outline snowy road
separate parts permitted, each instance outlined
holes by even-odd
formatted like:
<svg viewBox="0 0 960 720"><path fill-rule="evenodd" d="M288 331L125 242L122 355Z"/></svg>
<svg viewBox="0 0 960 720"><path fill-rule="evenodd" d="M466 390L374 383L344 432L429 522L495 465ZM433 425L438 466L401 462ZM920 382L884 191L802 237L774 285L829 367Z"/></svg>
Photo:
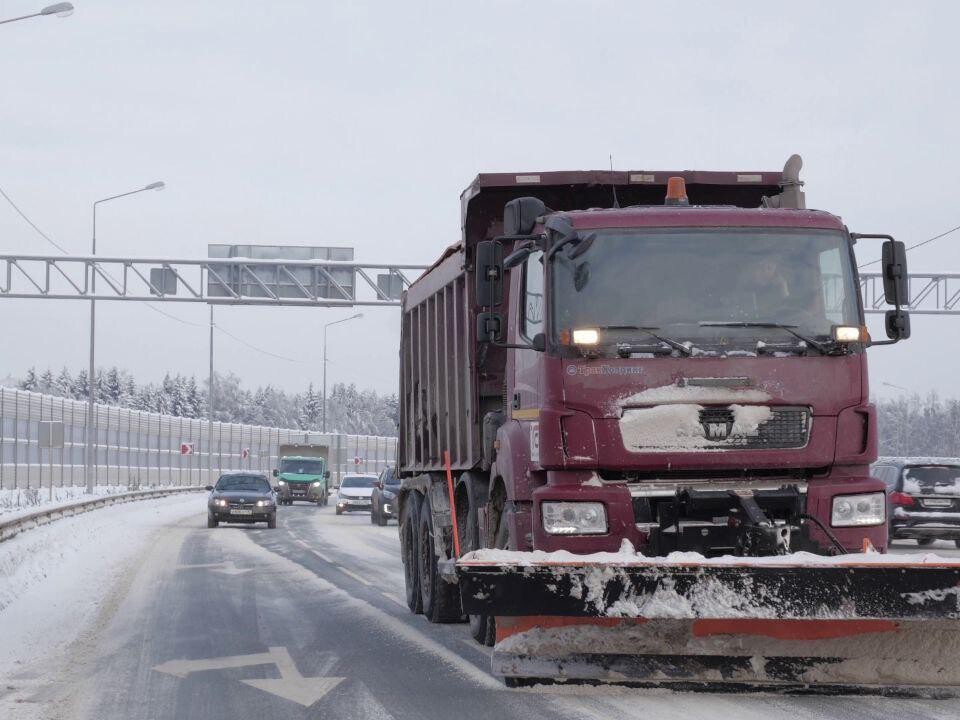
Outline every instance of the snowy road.
<svg viewBox="0 0 960 720"><path fill-rule="evenodd" d="M690 694L620 688L506 689L489 675L487 650L472 643L465 625L434 625L409 614L402 601L403 585L396 526L373 527L367 515L335 516L331 508L281 507L278 529L231 527L206 530L202 498L180 498L147 503L154 510L112 508L85 516L101 527L82 536L83 555L63 555L64 568L20 568L14 577L30 579L30 589L0 605L0 637L16 637L29 654L11 662L10 652L0 652L0 716L5 718L96 719L395 718L524 718L658 718L793 718L954 718L960 715L960 700L909 700L868 697L795 697L760 694ZM16 542L43 556L55 538L75 537L82 529L80 518L35 530L0 546L0 563ZM72 612L72 592L93 604L82 612ZM24 646L24 634L35 633L46 641ZM48 608L50 591L69 602ZM952 547L939 543L937 553L956 554Z"/></svg>

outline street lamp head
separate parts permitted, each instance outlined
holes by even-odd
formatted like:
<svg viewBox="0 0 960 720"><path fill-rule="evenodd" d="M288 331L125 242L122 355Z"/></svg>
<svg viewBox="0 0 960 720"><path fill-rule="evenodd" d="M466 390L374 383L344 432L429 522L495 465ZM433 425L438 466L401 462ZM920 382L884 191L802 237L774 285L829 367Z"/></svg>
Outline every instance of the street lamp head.
<svg viewBox="0 0 960 720"><path fill-rule="evenodd" d="M58 17L69 17L74 11L74 6L68 2L61 2L43 8L40 12L41 15L55 15Z"/></svg>
<svg viewBox="0 0 960 720"><path fill-rule="evenodd" d="M150 184L145 187L144 190L155 190L159 191L165 189L165 183L162 181L158 181Z"/></svg>

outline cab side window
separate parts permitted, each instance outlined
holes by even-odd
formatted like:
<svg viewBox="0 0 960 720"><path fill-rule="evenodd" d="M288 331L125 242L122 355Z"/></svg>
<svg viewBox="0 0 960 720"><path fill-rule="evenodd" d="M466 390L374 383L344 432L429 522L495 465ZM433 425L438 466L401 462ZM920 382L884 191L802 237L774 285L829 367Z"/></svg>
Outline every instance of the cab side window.
<svg viewBox="0 0 960 720"><path fill-rule="evenodd" d="M544 305L544 279L543 252L532 253L525 261L523 277L523 302L522 333L526 338L531 339L539 333L543 332L544 319L543 315Z"/></svg>

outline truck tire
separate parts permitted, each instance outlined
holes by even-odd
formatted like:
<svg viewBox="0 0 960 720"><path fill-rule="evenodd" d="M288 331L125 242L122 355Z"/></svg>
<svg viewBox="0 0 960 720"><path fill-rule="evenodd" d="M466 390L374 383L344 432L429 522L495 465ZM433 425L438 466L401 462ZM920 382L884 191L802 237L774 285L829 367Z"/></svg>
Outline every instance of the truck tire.
<svg viewBox="0 0 960 720"><path fill-rule="evenodd" d="M492 648L496 641L496 624L494 616L484 615L470 615L470 629L471 635L478 643ZM497 518L497 531L494 543L495 549L507 549L509 545L509 529L501 513Z"/></svg>
<svg viewBox="0 0 960 720"><path fill-rule="evenodd" d="M423 614L432 623L459 622L462 618L458 590L457 586L443 581L440 576L438 566L439 559L434 550L434 534L432 513L429 497L425 497L421 506L418 528L418 546L417 559L419 574L419 580Z"/></svg>
<svg viewBox="0 0 960 720"><path fill-rule="evenodd" d="M400 520L401 555L404 572L406 604L413 614L422 614L422 604L417 563L419 508L419 494L412 491L404 504Z"/></svg>

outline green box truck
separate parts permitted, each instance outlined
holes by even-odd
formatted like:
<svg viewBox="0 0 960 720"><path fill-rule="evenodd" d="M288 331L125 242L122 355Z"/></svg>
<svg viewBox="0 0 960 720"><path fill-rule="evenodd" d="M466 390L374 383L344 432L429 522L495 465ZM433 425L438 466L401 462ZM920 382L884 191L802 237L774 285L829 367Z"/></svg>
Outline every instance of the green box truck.
<svg viewBox="0 0 960 720"><path fill-rule="evenodd" d="M292 505L294 501L307 501L324 507L328 504L330 489L330 473L328 464L329 446L317 444L286 444L279 447L278 454L278 468L273 470L273 476L277 478L278 500L280 504Z"/></svg>

